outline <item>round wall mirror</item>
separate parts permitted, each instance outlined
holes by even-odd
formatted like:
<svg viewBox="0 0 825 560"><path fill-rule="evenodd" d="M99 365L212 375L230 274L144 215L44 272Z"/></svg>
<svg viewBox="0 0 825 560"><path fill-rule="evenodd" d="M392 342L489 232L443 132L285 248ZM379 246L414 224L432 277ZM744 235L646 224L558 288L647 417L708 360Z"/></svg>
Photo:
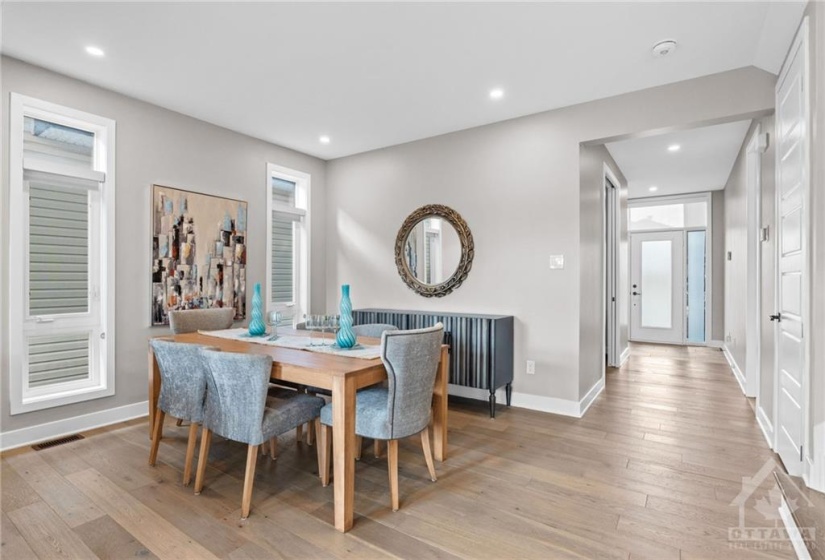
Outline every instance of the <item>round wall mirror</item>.
<svg viewBox="0 0 825 560"><path fill-rule="evenodd" d="M460 215L450 208L442 205L427 205L416 210L406 219L397 235L395 253L396 264L403 281L418 294L427 297L443 297L459 287L469 272L474 254L474 248L472 235L466 223Z"/></svg>

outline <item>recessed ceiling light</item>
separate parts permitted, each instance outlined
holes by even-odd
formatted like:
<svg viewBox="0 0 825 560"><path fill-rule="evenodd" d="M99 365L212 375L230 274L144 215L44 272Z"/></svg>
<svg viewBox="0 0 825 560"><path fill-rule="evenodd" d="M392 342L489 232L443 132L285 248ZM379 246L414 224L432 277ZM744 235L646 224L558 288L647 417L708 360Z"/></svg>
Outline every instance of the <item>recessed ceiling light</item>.
<svg viewBox="0 0 825 560"><path fill-rule="evenodd" d="M491 99L500 99L504 96L504 92L501 88L497 88L490 91L489 95Z"/></svg>
<svg viewBox="0 0 825 560"><path fill-rule="evenodd" d="M85 46L85 51L90 55L96 57L102 57L106 54L104 52L101 48L94 46Z"/></svg>
<svg viewBox="0 0 825 560"><path fill-rule="evenodd" d="M319 137L319 141L323 144L329 144L331 141L330 137L326 135L323 135Z"/></svg>
<svg viewBox="0 0 825 560"><path fill-rule="evenodd" d="M667 147L668 151L672 152L676 152L680 150L681 148L681 146L677 144L674 144Z"/></svg>
<svg viewBox="0 0 825 560"><path fill-rule="evenodd" d="M658 189L658 187L656 186L651 186L650 188L649 186L649 191L652 192L656 192Z"/></svg>

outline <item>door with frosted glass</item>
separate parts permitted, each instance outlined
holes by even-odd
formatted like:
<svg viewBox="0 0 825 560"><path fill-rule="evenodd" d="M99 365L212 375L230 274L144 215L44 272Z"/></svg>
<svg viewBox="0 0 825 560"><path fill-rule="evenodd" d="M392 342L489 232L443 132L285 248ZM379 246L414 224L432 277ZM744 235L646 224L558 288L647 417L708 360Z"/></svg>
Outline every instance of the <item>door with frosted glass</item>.
<svg viewBox="0 0 825 560"><path fill-rule="evenodd" d="M678 231L666 232L636 233L631 234L631 335L632 340L679 344L683 342L684 310L683 231Z"/></svg>

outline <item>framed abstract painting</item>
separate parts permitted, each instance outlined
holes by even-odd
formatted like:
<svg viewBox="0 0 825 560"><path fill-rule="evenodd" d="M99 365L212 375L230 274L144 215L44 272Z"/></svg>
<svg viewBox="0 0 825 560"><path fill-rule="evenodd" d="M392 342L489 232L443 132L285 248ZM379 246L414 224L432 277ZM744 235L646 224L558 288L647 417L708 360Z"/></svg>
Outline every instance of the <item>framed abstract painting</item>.
<svg viewBox="0 0 825 560"><path fill-rule="evenodd" d="M175 310L234 307L236 320L243 320L246 314L247 202L158 185L152 185L152 293L151 316L152 325L169 325L168 313Z"/></svg>

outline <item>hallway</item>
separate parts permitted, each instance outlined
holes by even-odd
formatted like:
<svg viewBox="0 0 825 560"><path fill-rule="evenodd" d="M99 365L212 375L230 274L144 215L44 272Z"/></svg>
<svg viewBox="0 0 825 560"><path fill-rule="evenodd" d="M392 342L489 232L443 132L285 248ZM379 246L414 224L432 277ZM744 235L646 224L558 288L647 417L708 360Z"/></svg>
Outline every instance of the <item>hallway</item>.
<svg viewBox="0 0 825 560"><path fill-rule="evenodd" d="M149 443L144 419L86 435L86 439L37 452L22 450L2 455L3 556L25 558L32 549L44 557L56 550L78 557L169 557L195 543L220 558L322 557L401 558L627 558L680 559L793 558L786 542L782 551L738 550L729 548L728 528L739 526L739 508L730 505L742 488L742 476L753 476L771 456L751 410L718 349L634 344L628 364L607 374L607 387L582 420L515 408L501 408L496 419L490 420L484 403L455 402L450 404L450 457L437 466L439 482L430 483L417 441L402 441L400 456L400 512L390 511L385 458L376 459L369 444L356 468L356 518L354 530L344 535L330 530L333 488L318 484L314 448L294 443L294 432L280 436L278 461L260 457L250 519L239 523L238 497L244 472L244 453L237 443L214 441L204 491L200 497L179 483L188 429L168 421L156 469L146 465ZM778 521L764 517L757 506L765 492L757 491L744 506L745 524L750 527L774 527ZM52 535L51 544L43 544L44 531ZM767 476L763 490L773 485L773 476Z"/></svg>

